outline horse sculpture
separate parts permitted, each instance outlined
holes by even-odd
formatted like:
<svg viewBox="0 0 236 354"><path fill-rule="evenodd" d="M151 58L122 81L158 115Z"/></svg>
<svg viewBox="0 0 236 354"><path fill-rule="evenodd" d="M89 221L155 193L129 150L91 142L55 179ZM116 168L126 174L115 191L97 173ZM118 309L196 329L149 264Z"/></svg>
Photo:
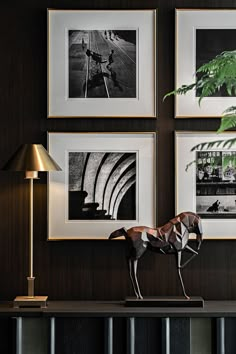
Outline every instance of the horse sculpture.
<svg viewBox="0 0 236 354"><path fill-rule="evenodd" d="M127 230L124 227L111 233L108 239L113 239L124 235L127 243L129 272L135 294L138 299L142 299L143 298L141 294L137 278L137 267L139 258L148 250L165 254L175 254L176 256L178 274L180 281L183 293L186 299L190 299L186 293L181 273L181 270L197 255L201 245L202 239L202 226L200 217L196 214L191 212L182 212L163 226L156 228L151 228L144 226L133 227ZM195 250L188 245L190 233L195 233L196 235L197 246ZM184 264L181 264L182 251L191 252L191 256L186 260Z"/></svg>

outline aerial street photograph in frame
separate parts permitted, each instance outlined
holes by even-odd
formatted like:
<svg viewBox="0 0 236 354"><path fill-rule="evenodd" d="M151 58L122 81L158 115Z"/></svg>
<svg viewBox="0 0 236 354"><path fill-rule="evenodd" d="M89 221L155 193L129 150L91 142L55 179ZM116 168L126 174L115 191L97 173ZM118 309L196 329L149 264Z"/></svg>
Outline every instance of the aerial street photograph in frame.
<svg viewBox="0 0 236 354"><path fill-rule="evenodd" d="M157 118L156 65L157 58L156 45L157 32L156 21L156 10L62 10L48 9L48 118L106 117L143 118Z"/></svg>
<svg viewBox="0 0 236 354"><path fill-rule="evenodd" d="M107 30L70 30L68 31L69 83L69 90L68 94L69 98L136 98L138 89L137 86L137 30L112 30L108 28Z"/></svg>

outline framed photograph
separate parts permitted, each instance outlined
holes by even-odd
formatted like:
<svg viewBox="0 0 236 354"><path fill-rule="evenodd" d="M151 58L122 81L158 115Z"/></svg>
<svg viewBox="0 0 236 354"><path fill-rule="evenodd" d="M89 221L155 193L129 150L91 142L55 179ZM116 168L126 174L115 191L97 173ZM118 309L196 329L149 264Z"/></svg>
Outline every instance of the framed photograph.
<svg viewBox="0 0 236 354"><path fill-rule="evenodd" d="M48 118L85 117L156 117L156 10L48 10Z"/></svg>
<svg viewBox="0 0 236 354"><path fill-rule="evenodd" d="M176 159L176 212L177 214L183 211L191 211L195 212L202 218L204 238L224 239L231 238L236 238L236 132L225 133L217 134L213 132L176 132L175 137ZM234 145L228 141L235 138ZM196 146L203 143L207 143L205 144L195 149Z"/></svg>
<svg viewBox="0 0 236 354"><path fill-rule="evenodd" d="M200 66L209 61L222 52L227 51L235 50L236 22L236 10L220 10L212 9L198 10L176 9L176 66L175 70L176 74L176 89L184 84L190 84L195 81L195 72ZM175 114L176 118L194 117L220 117L225 109L235 104L235 97L228 95L227 91L223 88L213 96L207 97L203 99L200 107L198 102L199 94L196 90L191 91L184 95L179 95L175 97Z"/></svg>
<svg viewBox="0 0 236 354"><path fill-rule="evenodd" d="M62 172L49 172L48 199L48 240L90 239L107 239L110 233L116 229L123 227L129 228L136 225L145 225L154 227L156 223L156 200L155 196L156 156L156 133L48 133L48 147L50 154L58 163L62 169Z"/></svg>

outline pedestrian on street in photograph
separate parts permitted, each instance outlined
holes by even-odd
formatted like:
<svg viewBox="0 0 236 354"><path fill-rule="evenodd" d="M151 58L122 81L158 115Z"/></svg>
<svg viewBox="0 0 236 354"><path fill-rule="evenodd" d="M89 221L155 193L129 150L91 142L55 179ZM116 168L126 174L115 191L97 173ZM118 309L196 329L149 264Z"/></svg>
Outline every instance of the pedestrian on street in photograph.
<svg viewBox="0 0 236 354"><path fill-rule="evenodd" d="M112 62L113 64L114 62L113 58L114 50L112 49L108 58L108 60L107 69L110 70L111 66Z"/></svg>
<svg viewBox="0 0 236 354"><path fill-rule="evenodd" d="M118 36L116 32L113 32L114 36L115 41L116 40L120 40L118 38Z"/></svg>
<svg viewBox="0 0 236 354"><path fill-rule="evenodd" d="M82 38L82 49L84 50L85 49L85 45L84 38Z"/></svg>
<svg viewBox="0 0 236 354"><path fill-rule="evenodd" d="M102 60L102 55L93 51L92 51L89 49L87 49L86 54L89 58L91 55L92 59L96 62L96 64L100 63L104 63L108 61L106 60Z"/></svg>
<svg viewBox="0 0 236 354"><path fill-rule="evenodd" d="M107 31L105 29L104 33L106 40L107 38Z"/></svg>

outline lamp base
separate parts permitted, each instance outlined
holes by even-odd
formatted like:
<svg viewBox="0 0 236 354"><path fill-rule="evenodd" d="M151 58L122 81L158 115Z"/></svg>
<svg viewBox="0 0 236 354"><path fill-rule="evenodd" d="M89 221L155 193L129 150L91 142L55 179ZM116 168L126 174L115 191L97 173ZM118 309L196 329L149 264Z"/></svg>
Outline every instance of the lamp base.
<svg viewBox="0 0 236 354"><path fill-rule="evenodd" d="M16 308L46 308L47 306L47 302L48 296L32 296L34 297L26 296L18 296L14 299L13 303L13 307Z"/></svg>

